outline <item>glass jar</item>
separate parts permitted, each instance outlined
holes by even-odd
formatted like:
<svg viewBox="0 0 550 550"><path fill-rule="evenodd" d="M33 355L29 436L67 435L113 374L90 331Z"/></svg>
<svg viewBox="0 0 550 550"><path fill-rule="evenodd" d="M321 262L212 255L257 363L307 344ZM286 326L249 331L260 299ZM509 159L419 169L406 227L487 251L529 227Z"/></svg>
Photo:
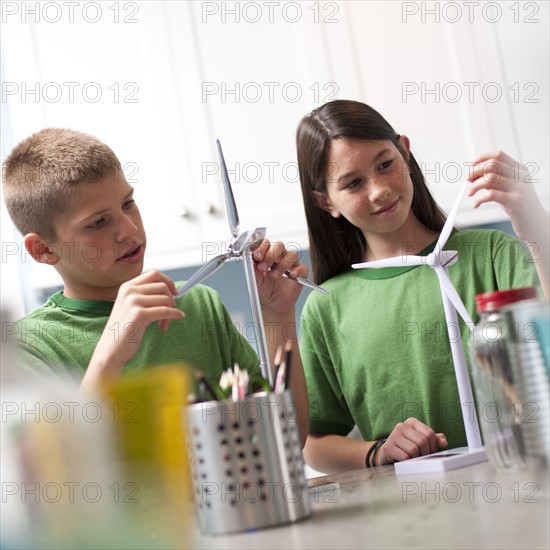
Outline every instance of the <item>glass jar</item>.
<svg viewBox="0 0 550 550"><path fill-rule="evenodd" d="M506 338L517 388L518 400L515 408L516 414L521 423L521 430L527 462L536 469L548 470L548 460L550 453L550 387L547 343L550 309L548 301L536 300L527 300L505 306L501 310L504 334L513 335L514 339Z"/></svg>
<svg viewBox="0 0 550 550"><path fill-rule="evenodd" d="M516 336L505 321L504 310L514 304L528 300L536 300L538 291L533 287L490 292L476 296L476 304L480 319L473 332L473 343L471 347L472 369L480 425L489 461L499 470L519 469L525 466L527 460L525 444L521 424L521 410L517 369L513 366L517 363L514 348Z"/></svg>

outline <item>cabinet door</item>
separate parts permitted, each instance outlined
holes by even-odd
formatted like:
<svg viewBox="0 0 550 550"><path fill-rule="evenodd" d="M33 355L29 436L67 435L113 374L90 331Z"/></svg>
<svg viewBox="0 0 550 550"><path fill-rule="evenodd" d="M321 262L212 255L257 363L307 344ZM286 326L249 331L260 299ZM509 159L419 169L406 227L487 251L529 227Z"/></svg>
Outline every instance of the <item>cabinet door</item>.
<svg viewBox="0 0 550 550"><path fill-rule="evenodd" d="M93 3L97 11L80 12L81 6L75 8L71 19L67 11L59 21L52 21L54 13L39 6L37 16L11 17L4 23L2 36L4 68L3 109L11 121L8 151L17 142L44 127L66 127L92 134L111 146L121 161L128 181L135 189L135 197L142 213L148 236L146 267L168 268L195 262L201 242L194 181L189 166L191 156L182 126L197 127L204 126L203 116L192 109L182 112L184 99L173 81L173 63L171 47L166 31L165 5L129 2L122 4ZM32 284L37 288L56 286L62 282L53 269L27 260L22 269L30 267ZM191 53L181 59L194 63L195 56Z"/></svg>
<svg viewBox="0 0 550 550"><path fill-rule="evenodd" d="M217 201L214 206L222 212L222 224L208 224L206 239L216 242L227 239L229 232L222 198L215 194L221 185L217 154L214 145L215 137L221 140L243 229L265 226L271 239L293 240L303 246L307 244L305 223L295 155L295 131L300 118L319 102L319 85L322 93L325 82L318 82L308 66L309 50L323 52L321 42L305 43L302 32L305 19L314 16L303 3L270 5L266 3L229 3L189 2L201 67L199 81L189 83L196 89L194 105L205 110L210 133L209 141L202 144L197 160L201 165L201 192Z"/></svg>
<svg viewBox="0 0 550 550"><path fill-rule="evenodd" d="M540 129L541 121L548 121L548 34L548 5L541 2L516 3L502 2L481 3L433 2L354 2L344 2L354 54L357 58L360 98L379 110L393 125L398 133L409 135L413 152L426 175L427 181L438 203L446 210L451 207L461 182L469 173L469 163L482 153L502 149L522 163L534 162L541 173L540 196L548 206L548 131ZM458 223L479 224L507 219L499 205L486 205L475 211L471 209L471 199L465 199ZM535 102L529 103L528 94L540 89Z"/></svg>
<svg viewBox="0 0 550 550"><path fill-rule="evenodd" d="M479 50L486 51L487 55L479 56L480 70L486 82L496 82L502 89L502 101L487 104L487 118L492 131L492 148L509 151L517 162L514 167L519 180L533 184L542 202L548 211L550 179L550 135L547 128L550 118L549 99L549 67L550 38L548 32L550 9L548 2L499 2L500 11L493 9L494 17L500 16L497 24L493 25L490 32L484 32L481 24L476 27L475 39Z"/></svg>
<svg viewBox="0 0 550 550"><path fill-rule="evenodd" d="M222 141L243 229L266 225L269 237L308 246L295 155L295 130L301 117L317 106L335 98L360 99L378 109L400 133L407 135L434 195L444 209L449 209L472 160L480 153L501 148L528 167L544 202L548 207L548 108L548 4L544 2L507 3L405 2L202 2L143 2L67 4L37 4L39 15L26 14L6 15L2 30L3 76L3 114L9 114L11 136L3 140L6 149L43 126L66 126L96 135L115 149L136 192L148 234L146 266L164 269L203 263L229 238L215 139ZM474 212L466 200L458 222L473 224L506 219L498 205L486 205ZM60 282L53 270L30 262L33 285L47 287ZM61 20L55 20L55 9L63 9Z"/></svg>
<svg viewBox="0 0 550 550"><path fill-rule="evenodd" d="M60 21L52 21L54 4L48 8L38 7L39 15L11 16L4 26L5 81L11 82L16 93L9 95L5 106L12 119L10 146L45 126L71 127L97 136L115 150L136 193L148 234L146 266L164 269L202 263L229 235L215 140L219 138L223 145L243 227L267 226L269 237L307 246L306 231L295 156L295 132L299 119L313 107L336 96L337 91L322 61L327 44L318 18L331 19L323 10L319 13L297 3L283 3L280 7L258 4L260 21L254 22L251 10L235 18L225 13L211 14L208 10L222 5L211 2L129 2L97 5L95 13L75 6L71 21L65 11ZM61 283L54 270L32 263L31 276L35 287L49 287Z"/></svg>

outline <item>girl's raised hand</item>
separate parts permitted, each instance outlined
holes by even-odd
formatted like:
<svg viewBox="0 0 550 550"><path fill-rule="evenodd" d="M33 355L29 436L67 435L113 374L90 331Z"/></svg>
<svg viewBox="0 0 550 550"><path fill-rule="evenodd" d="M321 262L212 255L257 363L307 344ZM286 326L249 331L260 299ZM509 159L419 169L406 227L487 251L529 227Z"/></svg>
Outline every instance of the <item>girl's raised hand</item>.
<svg viewBox="0 0 550 550"><path fill-rule="evenodd" d="M533 185L532 176L522 165L501 151L481 155L476 159L471 167L468 180L472 182L468 194L470 196L476 195L473 206L477 209L482 203L495 202L500 204L508 215L517 236L524 241L537 241L541 222L548 217L538 198Z"/></svg>
<svg viewBox="0 0 550 550"><path fill-rule="evenodd" d="M415 418L410 418L396 425L384 444L379 448L376 458L376 465L391 464L395 462L401 461L429 454L446 448L448 443L444 434L440 433L435 433L433 429Z"/></svg>

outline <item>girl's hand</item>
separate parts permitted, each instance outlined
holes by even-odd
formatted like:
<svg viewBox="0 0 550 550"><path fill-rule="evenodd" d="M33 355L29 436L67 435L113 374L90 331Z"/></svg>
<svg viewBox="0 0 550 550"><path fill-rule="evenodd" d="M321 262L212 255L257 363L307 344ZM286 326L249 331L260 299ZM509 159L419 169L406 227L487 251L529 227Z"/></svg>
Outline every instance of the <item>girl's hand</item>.
<svg viewBox="0 0 550 550"><path fill-rule="evenodd" d="M397 424L385 442L379 449L376 456L376 465L389 464L433 453L446 447L448 444L444 434L440 433L436 434L434 430L422 422L415 418L410 418L403 422Z"/></svg>
<svg viewBox="0 0 550 550"><path fill-rule="evenodd" d="M516 161L501 151L493 153L487 153L477 158L474 162L468 180L472 182L468 193L469 197L475 195L482 190L486 191L476 197L473 205L475 209L484 203L495 201L500 204L508 215L517 236L523 241L537 241L541 221L547 217L530 180L530 174Z"/></svg>
<svg viewBox="0 0 550 550"><path fill-rule="evenodd" d="M282 276L286 270L290 270L291 275L307 277L307 266L299 263L299 254L294 251L288 251L282 242L271 242L265 238L261 245L253 253L256 279L260 301L263 309L268 308L276 315L283 315L294 311L295 304L303 287L298 283Z"/></svg>

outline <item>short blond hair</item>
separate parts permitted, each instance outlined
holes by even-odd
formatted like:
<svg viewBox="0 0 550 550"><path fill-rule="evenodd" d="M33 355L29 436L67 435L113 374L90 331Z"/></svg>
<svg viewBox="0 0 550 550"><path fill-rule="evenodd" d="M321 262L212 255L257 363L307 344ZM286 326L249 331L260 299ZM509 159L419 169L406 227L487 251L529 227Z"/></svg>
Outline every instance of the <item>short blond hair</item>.
<svg viewBox="0 0 550 550"><path fill-rule="evenodd" d="M34 232L49 238L55 238L55 217L66 211L79 187L77 184L97 181L112 171L115 177L124 177L118 158L109 147L94 137L74 130L58 128L46 128L32 135L19 143L8 156L3 165L4 197L7 209L17 229L24 235Z"/></svg>

